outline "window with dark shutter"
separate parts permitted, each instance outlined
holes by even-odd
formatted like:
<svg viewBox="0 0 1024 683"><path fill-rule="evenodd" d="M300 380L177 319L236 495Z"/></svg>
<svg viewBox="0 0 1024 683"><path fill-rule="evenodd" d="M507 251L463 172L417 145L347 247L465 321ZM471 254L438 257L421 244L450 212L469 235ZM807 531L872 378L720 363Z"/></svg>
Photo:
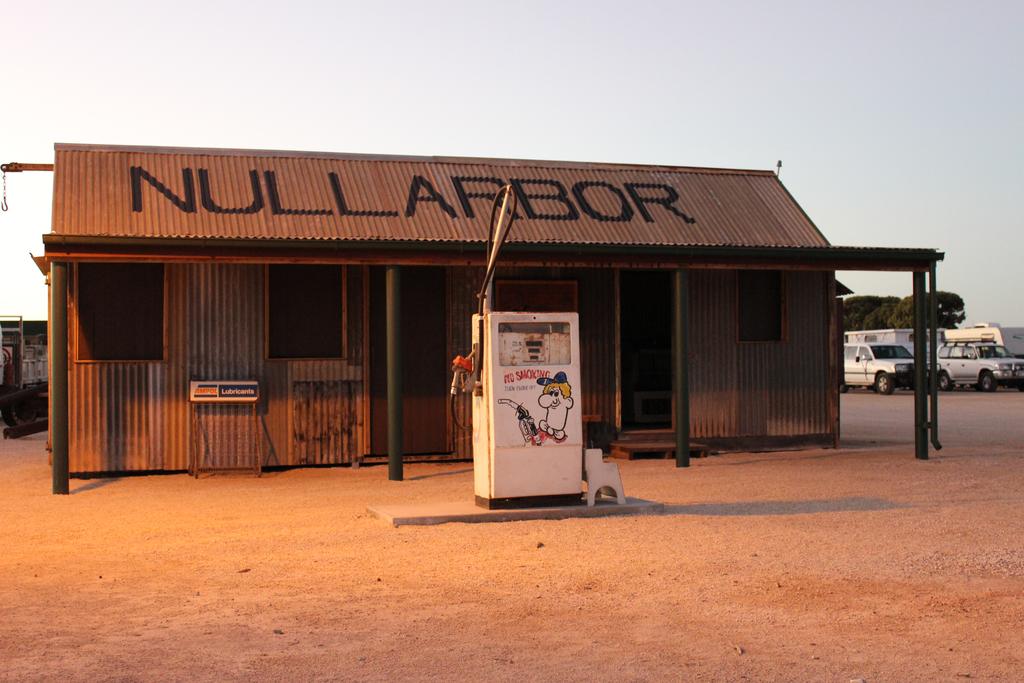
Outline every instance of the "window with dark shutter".
<svg viewBox="0 0 1024 683"><path fill-rule="evenodd" d="M530 312L578 312L577 282L572 280L496 280L494 287L494 296L493 309L499 311Z"/></svg>
<svg viewBox="0 0 1024 683"><path fill-rule="evenodd" d="M783 295L782 274L778 271L738 271L738 326L740 342L755 342L780 341L784 338L783 331Z"/></svg>
<svg viewBox="0 0 1024 683"><path fill-rule="evenodd" d="M164 268L162 264L112 263L82 263L77 266L76 303L78 320L77 359L83 361L158 361L164 359Z"/></svg>
<svg viewBox="0 0 1024 683"><path fill-rule="evenodd" d="M335 359L344 357L344 304L345 288L344 267L331 265L269 265L268 270L267 299L268 357L272 359Z"/></svg>

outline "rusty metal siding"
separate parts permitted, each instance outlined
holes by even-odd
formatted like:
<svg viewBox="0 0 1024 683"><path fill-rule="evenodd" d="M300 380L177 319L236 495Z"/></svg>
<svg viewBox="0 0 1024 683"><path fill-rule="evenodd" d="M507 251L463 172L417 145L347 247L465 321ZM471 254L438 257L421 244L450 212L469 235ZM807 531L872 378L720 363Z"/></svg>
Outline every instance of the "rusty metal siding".
<svg viewBox="0 0 1024 683"><path fill-rule="evenodd" d="M158 364L141 363L92 364L74 363L70 375L69 432L72 457L70 463L72 472L97 472L153 469L151 462L159 461L157 453L161 451L165 424L155 402L148 399L151 391L159 391L165 371Z"/></svg>
<svg viewBox="0 0 1024 683"><path fill-rule="evenodd" d="M689 329L690 351L689 361L691 433L695 438L717 436L732 436L737 434L738 422L738 354L735 299L736 293L736 271L690 271Z"/></svg>
<svg viewBox="0 0 1024 683"><path fill-rule="evenodd" d="M190 275L187 306L188 346L188 371L190 379L257 379L262 376L264 335L263 318L263 267L258 265L191 264L187 266Z"/></svg>
<svg viewBox="0 0 1024 683"><path fill-rule="evenodd" d="M365 411L358 408L363 392L363 269L348 268L348 359L311 361L268 361L264 359L263 266L192 264L166 266L166 357L163 362L77 363L72 337L70 372L70 439L72 472L183 470L187 465L192 430L186 386L190 378L254 378L261 381L263 396L260 406L263 447L267 466L348 461L365 451ZM692 271L691 276L691 426L694 437L792 436L831 434L835 428L830 406L828 317L830 273L785 272L786 341L775 343L741 344L737 342L736 271ZM614 271L607 269L499 269L499 279L575 279L579 284L585 414L599 416L599 428L610 429L615 421L617 388L615 374L616 341ZM447 354L466 353L470 347L470 318L476 307L475 290L482 272L479 268L447 268ZM231 419L221 432L236 443L251 440L251 422ZM467 433L449 432L454 456L472 457ZM73 286L70 298L69 330L78 330ZM463 423L470 423L468 399L461 399L458 408ZM319 405L309 402L316 395L327 396Z"/></svg>
<svg viewBox="0 0 1024 683"><path fill-rule="evenodd" d="M342 360L306 361L268 361L264 359L264 267L255 265L188 264L165 266L166 310L166 354L163 362L75 362L74 334L78 326L73 286L69 300L69 329L72 333L69 392L71 470L76 473L109 471L186 470L192 439L192 412L187 399L189 379L256 379L261 382L260 429L266 466L300 464L309 452L296 452L292 443L292 421L295 385L312 382L345 382L358 395L362 390L362 286L359 268L350 268L347 316L350 357ZM251 444L254 430L251 420L228 411L211 411L206 428L216 427L217 435L210 452L224 451L229 443ZM355 445L331 456L330 462L348 462L362 450L363 415L358 410L351 426L351 411L346 409L331 419L346 421L336 427L340 431L352 429L357 436Z"/></svg>
<svg viewBox="0 0 1024 683"><path fill-rule="evenodd" d="M189 284L186 295L186 324L188 337L187 358L188 380L212 379L263 380L263 267L258 265L191 264L186 266ZM254 444L254 424L245 411L222 409L207 411L203 409L197 413L212 413L208 418L212 456L227 462L229 454L241 444Z"/></svg>
<svg viewBox="0 0 1024 683"><path fill-rule="evenodd" d="M401 241L485 242L490 202L471 198L472 219L461 206L452 177L467 177L558 181L580 216L574 220L520 219L510 238L513 242L545 244L756 246L821 247L829 244L771 172L696 168L485 159L448 159L249 151L57 145L55 157L53 232L64 235L135 237ZM671 186L680 195L676 205L696 220L692 223L658 205L648 204L654 222L645 221L635 201L602 186L592 185L585 198L603 216L618 216L624 200L632 215L628 220L598 219L587 214L570 189L580 182L609 183L624 194L624 183L659 183ZM130 167L140 166L180 197L185 197L182 169L192 168L196 207L194 212L183 212L146 181L141 181L142 211L132 210ZM252 204L251 170L257 171L264 206L254 213L215 213L202 207L198 171L208 169L211 198L221 207L238 209ZM419 202L413 217L405 217L413 177L423 177L457 214L453 219L434 201ZM395 215L340 215L327 174L338 174L349 210L391 212ZM304 209L304 213L272 212L265 171L274 173L283 209ZM555 211L555 203L540 199L537 211ZM469 192L494 190L489 184L466 186Z"/></svg>
<svg viewBox="0 0 1024 683"><path fill-rule="evenodd" d="M357 454L359 439L359 415L361 395L359 383L346 381L301 381L293 383L293 407L292 430L293 457L300 465L351 462Z"/></svg>
<svg viewBox="0 0 1024 683"><path fill-rule="evenodd" d="M485 269L473 267L461 268L450 267L446 269L446 280L448 357L453 358L457 355L467 355L472 349L472 330L471 319L477 310L476 294ZM449 400L449 440L454 458L472 458L472 439L471 432L459 429L451 419L452 404ZM467 393L462 393L457 397L454 408L457 412L458 420L462 425L469 426L472 422L471 396Z"/></svg>
<svg viewBox="0 0 1024 683"><path fill-rule="evenodd" d="M593 421L587 424L586 431L598 446L614 436L616 419L616 354L618 347L616 340L615 275L612 269L575 270L575 278L578 282L581 352L581 367L585 393L583 404L584 414L590 416ZM564 274L568 279L573 277L572 272Z"/></svg>
<svg viewBox="0 0 1024 683"><path fill-rule="evenodd" d="M830 417L828 280L831 273L792 271L784 273L785 340L781 342L738 343L736 316L737 271L693 271L691 275L691 428L695 438L823 435L832 433L834 428Z"/></svg>
<svg viewBox="0 0 1024 683"><path fill-rule="evenodd" d="M77 269L72 269L69 280L69 443L71 451L70 468L72 472L134 470L154 469L153 462L161 462L169 415L151 397L165 391L167 376L165 364L157 362L128 362L106 363L76 362L78 320L76 294Z"/></svg>
<svg viewBox="0 0 1024 683"><path fill-rule="evenodd" d="M190 405L187 400L189 385L188 359L190 339L189 303L194 271L193 267L180 265L165 265L166 279L166 316L165 331L167 343L165 363L167 378L164 392L150 397L161 407L160 412L166 416L167 424L161 449L150 454L150 469L165 470L182 470L188 467L192 425Z"/></svg>

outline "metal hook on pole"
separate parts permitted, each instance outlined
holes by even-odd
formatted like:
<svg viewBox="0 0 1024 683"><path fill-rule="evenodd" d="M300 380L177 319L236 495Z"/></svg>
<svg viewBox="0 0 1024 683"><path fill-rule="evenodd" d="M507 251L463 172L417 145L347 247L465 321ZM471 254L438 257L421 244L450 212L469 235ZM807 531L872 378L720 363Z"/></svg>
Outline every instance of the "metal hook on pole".
<svg viewBox="0 0 1024 683"><path fill-rule="evenodd" d="M9 162L10 163L0 164L0 176L2 176L3 194L0 203L0 210L5 212L8 211L8 206L6 192L6 174L9 172L14 173L28 171L47 171L52 172L54 168L54 164L44 164Z"/></svg>

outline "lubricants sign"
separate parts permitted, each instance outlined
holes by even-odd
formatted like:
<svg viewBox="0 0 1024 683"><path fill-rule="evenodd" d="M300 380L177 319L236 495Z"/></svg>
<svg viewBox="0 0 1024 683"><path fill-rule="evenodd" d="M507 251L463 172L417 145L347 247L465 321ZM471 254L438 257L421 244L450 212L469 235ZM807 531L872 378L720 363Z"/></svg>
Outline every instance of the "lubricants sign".
<svg viewBox="0 0 1024 683"><path fill-rule="evenodd" d="M190 381L189 401L195 403L253 403L259 400L259 383L255 381L241 381L235 380L221 381L211 380L209 381Z"/></svg>

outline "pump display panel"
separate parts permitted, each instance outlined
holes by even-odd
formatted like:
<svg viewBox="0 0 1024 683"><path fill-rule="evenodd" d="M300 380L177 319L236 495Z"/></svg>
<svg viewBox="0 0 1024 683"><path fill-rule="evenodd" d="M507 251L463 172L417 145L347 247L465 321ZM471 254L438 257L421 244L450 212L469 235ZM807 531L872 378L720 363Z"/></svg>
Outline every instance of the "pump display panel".
<svg viewBox="0 0 1024 683"><path fill-rule="evenodd" d="M547 322L545 323L500 323L498 327L499 351L499 365L506 367L533 365L566 365L571 363L571 340L569 322Z"/></svg>

